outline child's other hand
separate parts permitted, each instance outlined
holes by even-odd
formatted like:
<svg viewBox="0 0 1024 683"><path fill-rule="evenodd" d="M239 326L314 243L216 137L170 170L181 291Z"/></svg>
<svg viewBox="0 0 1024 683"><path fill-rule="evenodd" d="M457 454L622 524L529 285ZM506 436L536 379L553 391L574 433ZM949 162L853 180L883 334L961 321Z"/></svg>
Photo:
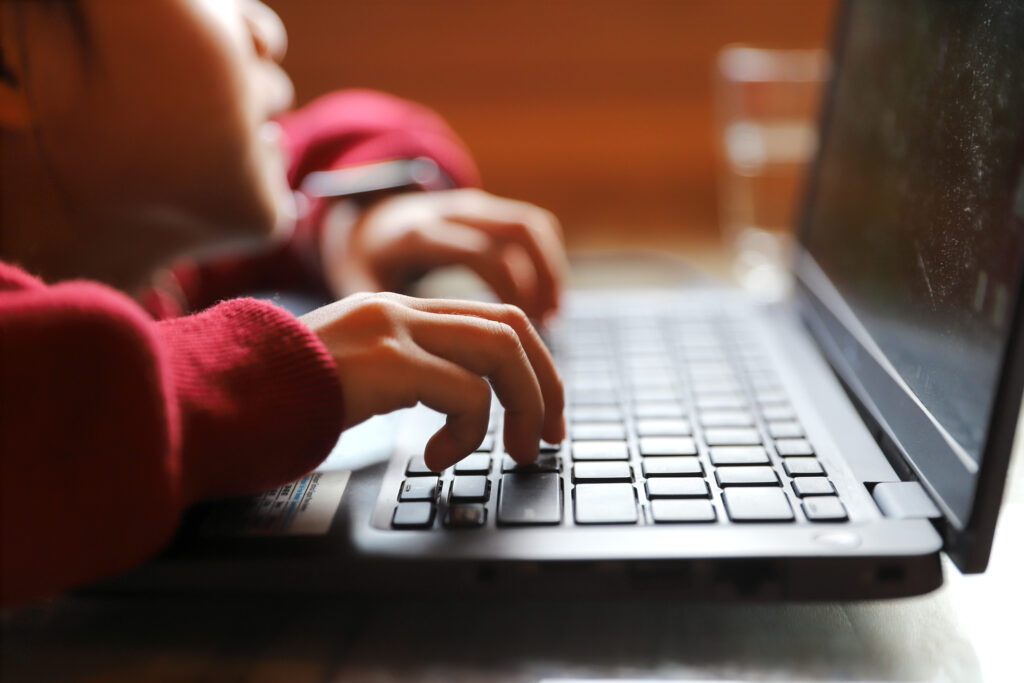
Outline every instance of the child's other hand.
<svg viewBox="0 0 1024 683"><path fill-rule="evenodd" d="M551 213L532 204L498 197L474 188L445 191L410 193L390 196L373 205L354 222L332 211L325 218L324 257L328 280L338 296L355 291L404 291L413 281L435 267L463 265L475 272L503 302L518 306L532 318L542 320L555 312L567 269L559 222Z"/></svg>
<svg viewBox="0 0 1024 683"><path fill-rule="evenodd" d="M504 443L506 451L519 463L529 463L537 457L540 437L557 444L565 437L563 389L548 351L522 311L512 306L462 301L418 299L395 294L356 294L302 316L301 320L320 337L336 362L343 392L346 429L376 415L421 403L447 415L447 422L428 442L424 456L428 466L437 472L471 453L485 437L490 409L491 386L505 409Z"/></svg>

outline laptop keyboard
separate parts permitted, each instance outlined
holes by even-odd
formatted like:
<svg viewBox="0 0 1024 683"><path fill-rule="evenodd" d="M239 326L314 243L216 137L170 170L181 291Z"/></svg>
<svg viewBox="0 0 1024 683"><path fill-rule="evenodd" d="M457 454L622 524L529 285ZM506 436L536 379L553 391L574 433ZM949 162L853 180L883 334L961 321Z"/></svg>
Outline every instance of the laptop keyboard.
<svg viewBox="0 0 1024 683"><path fill-rule="evenodd" d="M577 317L564 322L550 343L566 387L568 437L562 444L542 444L538 461L519 467L502 449L500 408L496 401L487 436L476 452L440 474L428 471L420 455L407 460L397 492L389 486L381 494L391 508L390 527L397 529L426 529L536 526L844 522L849 518L828 472L820 460L753 329L743 320L723 316Z"/></svg>

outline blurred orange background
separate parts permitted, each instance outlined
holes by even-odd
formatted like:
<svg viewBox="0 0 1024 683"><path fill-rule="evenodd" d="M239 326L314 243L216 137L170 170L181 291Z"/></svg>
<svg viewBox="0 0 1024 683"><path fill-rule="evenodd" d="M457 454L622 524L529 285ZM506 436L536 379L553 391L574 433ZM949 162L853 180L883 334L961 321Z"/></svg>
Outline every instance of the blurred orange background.
<svg viewBox="0 0 1024 683"><path fill-rule="evenodd" d="M771 47L818 47L827 45L833 17L833 0L524 0L501 2L482 0L270 0L288 28L291 41L285 64L296 84L300 104L338 87L373 87L417 100L438 110L469 144L491 192L532 201L553 210L563 220L570 248L673 246L681 240L714 240L717 235L717 154L714 139L712 75L716 52L725 44L738 42Z"/></svg>

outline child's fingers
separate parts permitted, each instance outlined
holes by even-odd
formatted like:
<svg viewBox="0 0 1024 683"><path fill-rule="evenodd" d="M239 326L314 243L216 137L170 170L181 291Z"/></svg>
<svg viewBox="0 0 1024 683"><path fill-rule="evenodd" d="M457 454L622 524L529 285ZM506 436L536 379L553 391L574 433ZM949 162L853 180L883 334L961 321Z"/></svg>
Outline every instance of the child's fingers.
<svg viewBox="0 0 1024 683"><path fill-rule="evenodd" d="M419 349L409 353L407 372L403 372L401 381L414 383L414 390L418 400L428 407L447 415L446 425L428 441L424 454L424 461L431 470L438 471L452 465L475 450L485 438L489 418L491 390L489 385L480 375L469 371L457 364Z"/></svg>
<svg viewBox="0 0 1024 683"><path fill-rule="evenodd" d="M545 413L545 405L538 380L516 331L505 323L470 316L421 313L422 317L412 328L413 339L425 350L449 360L475 373L489 378L498 398L505 408L505 422L504 435L506 451L518 462L527 463L536 459Z"/></svg>
<svg viewBox="0 0 1024 683"><path fill-rule="evenodd" d="M523 312L512 306L469 301L418 299L406 298L411 307L424 312L469 317L469 325L474 318L505 324L513 330L517 341L528 362L522 366L522 371L531 373L539 386L543 403L543 417L541 434L547 441L558 442L564 438L564 391L552 358L536 331ZM438 330L429 331L417 329L414 333L418 343L447 356L441 349L446 346L453 348L467 344L458 339L454 331L460 329L458 320L448 322L449 330L445 336ZM480 348L487 346L509 353L519 353L509 340L495 339L490 342L479 334L477 330L467 330L467 334L472 334L473 343ZM497 336L505 332L493 332ZM534 449L531 459L537 454Z"/></svg>
<svg viewBox="0 0 1024 683"><path fill-rule="evenodd" d="M564 252L558 237L557 220L550 214L540 209L509 200L493 199L494 208L482 215L457 214L449 215L449 220L471 226L485 233L501 247L516 246L528 256L536 276L535 294L526 309L542 315L557 308L559 295L563 285L565 266ZM503 208L504 203L512 203L513 207Z"/></svg>
<svg viewBox="0 0 1024 683"><path fill-rule="evenodd" d="M464 301L419 299L393 294L364 294L352 296L302 316L302 320L319 336L336 362L346 402L346 427L371 417L420 402L449 416L446 425L430 440L425 457L431 469L442 469L468 454L484 439L489 412L491 390L483 376L489 377L506 410L505 448L519 462L531 462L537 455L538 435L551 442L562 441L565 429L563 389L549 353L523 312L513 306Z"/></svg>
<svg viewBox="0 0 1024 683"><path fill-rule="evenodd" d="M547 310L537 305L538 280L536 272L527 254L513 245L503 245L492 241L487 251L476 254L469 260L463 264L476 273L489 285L497 278L507 278L513 283L515 298L505 298L495 289L501 301L522 309L531 316L540 318Z"/></svg>
<svg viewBox="0 0 1024 683"><path fill-rule="evenodd" d="M505 245L497 242L487 233L469 225L441 220L437 222L419 227L415 247L415 253L407 255L422 266L461 265L470 269L486 283L502 301L529 309L530 313L540 315L544 310L535 310L537 277L530 259L509 252Z"/></svg>
<svg viewBox="0 0 1024 683"><path fill-rule="evenodd" d="M475 189L450 190L445 205L445 215L448 219L476 226L493 234L496 238L511 244L517 244L530 255L538 275L538 305L550 313L556 309L559 295L568 271L568 265L563 245L563 235L560 223L552 213L529 203L497 196Z"/></svg>

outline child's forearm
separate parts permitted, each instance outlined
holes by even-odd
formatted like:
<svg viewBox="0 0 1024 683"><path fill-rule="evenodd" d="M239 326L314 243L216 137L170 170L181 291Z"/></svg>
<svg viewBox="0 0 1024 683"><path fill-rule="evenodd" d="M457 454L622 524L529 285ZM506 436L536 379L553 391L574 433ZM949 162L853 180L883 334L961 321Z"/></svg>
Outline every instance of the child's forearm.
<svg viewBox="0 0 1024 683"><path fill-rule="evenodd" d="M0 264L0 554L4 558L0 603L10 605L108 576L136 565L160 548L174 531L182 507L200 498L253 492L295 479L316 465L334 445L342 422L341 397L333 362L314 335L292 317L269 304L247 300L231 301L203 315L156 324L132 300L109 288L84 281L49 287L16 269Z"/></svg>

